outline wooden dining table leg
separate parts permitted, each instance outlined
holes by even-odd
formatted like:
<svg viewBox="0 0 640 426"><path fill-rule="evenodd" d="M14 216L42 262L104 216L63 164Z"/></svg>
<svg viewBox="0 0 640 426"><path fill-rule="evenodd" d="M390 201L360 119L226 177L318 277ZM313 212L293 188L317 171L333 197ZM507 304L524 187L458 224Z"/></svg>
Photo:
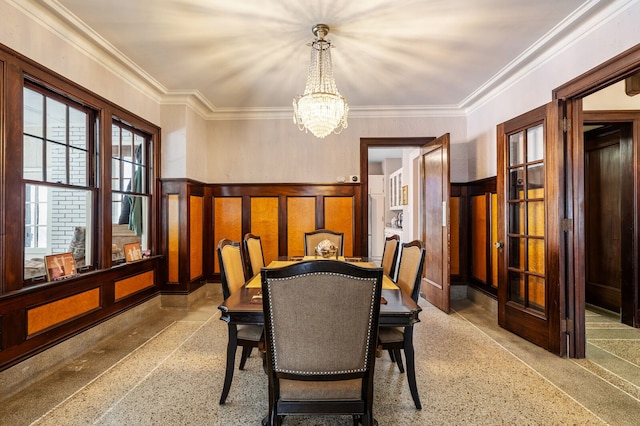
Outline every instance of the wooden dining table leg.
<svg viewBox="0 0 640 426"><path fill-rule="evenodd" d="M415 372L415 363L413 341L413 326L407 326L404 331L404 346L406 365L406 370L407 378L411 394L416 407L416 409L422 409L417 387Z"/></svg>
<svg viewBox="0 0 640 426"><path fill-rule="evenodd" d="M237 347L237 326L234 324L228 324L228 331L229 335L228 339L227 354L226 367L224 383L222 392L219 404L224 404L228 395L232 381L234 372L235 359Z"/></svg>

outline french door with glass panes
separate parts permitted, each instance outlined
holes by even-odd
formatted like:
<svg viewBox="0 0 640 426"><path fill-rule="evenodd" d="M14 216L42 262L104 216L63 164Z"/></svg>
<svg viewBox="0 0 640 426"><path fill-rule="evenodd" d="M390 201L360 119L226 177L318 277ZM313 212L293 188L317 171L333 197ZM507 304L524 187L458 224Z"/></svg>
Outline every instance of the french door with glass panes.
<svg viewBox="0 0 640 426"><path fill-rule="evenodd" d="M501 326L555 353L564 354L566 346L561 333L560 316L563 309L559 260L563 238L561 228L564 206L562 194L563 188L563 147L562 134L559 130L558 104L552 103L522 115L498 126L498 239L496 245L499 249L498 264L498 319Z"/></svg>

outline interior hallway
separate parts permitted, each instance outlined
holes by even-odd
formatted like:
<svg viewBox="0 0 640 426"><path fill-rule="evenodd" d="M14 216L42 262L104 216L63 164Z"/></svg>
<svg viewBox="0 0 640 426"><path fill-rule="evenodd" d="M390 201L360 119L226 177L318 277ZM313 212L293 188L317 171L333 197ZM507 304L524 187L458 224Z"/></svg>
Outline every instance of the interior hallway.
<svg viewBox="0 0 640 426"><path fill-rule="evenodd" d="M640 417L640 331L607 322L597 313L589 314L589 358L584 360L561 359L499 328L494 313L465 299L453 302L454 312L447 316L422 300L421 322L416 327L416 370L423 409L418 411L413 407L405 377L385 354L376 360L376 373L374 414L380 425L520 424L535 425L567 424L594 425L635 425ZM154 307L154 314L130 328L122 327L110 338L65 363L38 382L7 398L0 400L0 423L10 425L236 425L259 424L267 409L267 383L259 357L252 355L244 371L236 371L226 406L219 406L218 401L223 381L227 326L219 319L218 305L221 300L219 285L208 285L207 298L189 309ZM308 419L286 418L285 425L352 425L350 418L325 417ZM635 359L622 360L620 353L635 353ZM603 333L615 329L616 336L611 340Z"/></svg>

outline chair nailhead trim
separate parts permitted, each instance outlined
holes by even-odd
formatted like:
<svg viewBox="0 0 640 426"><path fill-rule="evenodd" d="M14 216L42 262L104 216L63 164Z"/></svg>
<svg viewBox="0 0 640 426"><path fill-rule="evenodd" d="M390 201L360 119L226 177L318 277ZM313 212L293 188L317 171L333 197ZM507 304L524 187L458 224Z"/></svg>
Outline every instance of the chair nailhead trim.
<svg viewBox="0 0 640 426"><path fill-rule="evenodd" d="M371 337L373 316L373 310L375 294L372 286L372 291L370 307L369 321L367 331L367 345L365 351L365 356L362 368L357 369L321 372L310 372L294 370L278 369L277 353L275 339L272 332L271 340L272 358L274 371L293 374L306 375L328 375L354 373L366 371L368 367L368 361L366 356L369 352L372 339ZM370 278L355 277L343 274L331 272L318 272L316 273L308 273L282 278L272 278L267 280L267 285L270 287L271 282L278 281L284 281L307 276L322 275L331 275L364 281L372 281L375 285L375 280ZM270 307L271 317L271 322L273 325L273 308L271 294L270 290L268 302Z"/></svg>

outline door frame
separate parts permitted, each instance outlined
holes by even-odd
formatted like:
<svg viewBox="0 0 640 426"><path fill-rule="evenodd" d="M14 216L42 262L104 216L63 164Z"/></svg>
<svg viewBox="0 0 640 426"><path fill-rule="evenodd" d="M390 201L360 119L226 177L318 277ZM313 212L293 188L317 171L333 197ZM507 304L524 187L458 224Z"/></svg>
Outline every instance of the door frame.
<svg viewBox="0 0 640 426"><path fill-rule="evenodd" d="M566 273L566 310L567 314L566 325L569 347L569 358L584 358L586 354L585 313L585 265L584 261L585 245L583 236L585 228L584 189L584 144L582 124L584 117L582 103L583 98L608 86L640 72L640 44L633 47L553 90L552 94L554 100L564 101L566 117L569 118L565 139L566 165L567 171L565 193L567 216L572 222L571 237L567 242ZM636 187L633 192L637 194L638 172L636 168L634 179ZM635 302L636 319L638 317L638 296L636 293ZM635 206L636 212L639 212L640 203L636 194ZM638 164L638 149L634 149L634 163ZM634 239L639 231L636 226ZM638 220L636 213L636 225Z"/></svg>
<svg viewBox="0 0 640 426"><path fill-rule="evenodd" d="M361 185L363 190L361 200L362 223L361 225L364 232L368 229L368 203L368 170L368 152L369 148L381 148L385 147L396 148L405 147L412 148L419 148L427 143L436 139L436 137L382 137L378 138L360 138L360 177ZM368 253L368 249L367 232L361 233L360 249L360 253L364 254ZM355 249L355 240L354 242L354 251Z"/></svg>

